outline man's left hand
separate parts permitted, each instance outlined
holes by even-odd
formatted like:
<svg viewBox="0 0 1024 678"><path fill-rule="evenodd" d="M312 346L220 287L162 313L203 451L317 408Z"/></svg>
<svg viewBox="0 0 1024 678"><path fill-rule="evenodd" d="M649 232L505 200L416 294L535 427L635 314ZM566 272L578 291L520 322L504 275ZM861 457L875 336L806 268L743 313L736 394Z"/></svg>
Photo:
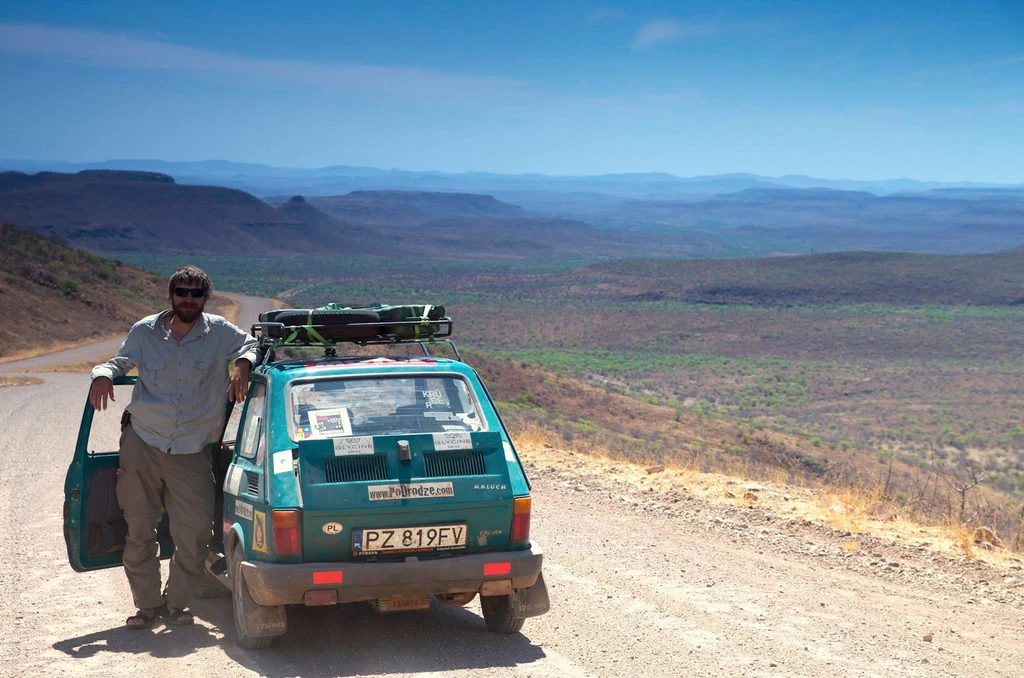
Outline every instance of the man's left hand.
<svg viewBox="0 0 1024 678"><path fill-rule="evenodd" d="M249 379L251 368L251 363L245 359L240 359L236 361L235 366L230 375L230 381L228 389L228 396L231 401L236 402L244 402L248 388Z"/></svg>

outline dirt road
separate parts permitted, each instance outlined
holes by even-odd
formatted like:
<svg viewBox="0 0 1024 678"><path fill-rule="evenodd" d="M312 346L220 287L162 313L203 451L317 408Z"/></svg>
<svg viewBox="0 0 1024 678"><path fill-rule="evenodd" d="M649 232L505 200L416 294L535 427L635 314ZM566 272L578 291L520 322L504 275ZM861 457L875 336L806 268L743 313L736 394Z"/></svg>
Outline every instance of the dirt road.
<svg viewBox="0 0 1024 678"><path fill-rule="evenodd" d="M383 615L364 605L290 609L290 633L269 651L248 652L234 645L230 598L195 601L196 626L131 633L122 626L132 607L127 585L119 569L77 575L67 564L61 528L62 487L88 385L88 375L43 373L44 384L0 388L0 649L0 675L124 676L237 675L306 676L334 675L663 676L1024 676L1024 572L990 567L862 538L855 554L843 548L847 535L775 516L760 509L710 504L684 491L652 492L606 477L584 477L542 464L529 464L534 486L533 534L545 549L545 571L553 607L549 615L528 620L521 634L500 637L486 632L477 602L464 609L435 605L430 611ZM115 445L117 413L109 410L96 419L102 433L89 446L96 449Z"/></svg>
<svg viewBox="0 0 1024 678"><path fill-rule="evenodd" d="M0 374L12 374L31 370L52 368L59 365L74 364L92 360L100 361L116 354L123 340L124 336L88 343L51 354L0 363ZM224 297L239 304L238 316L239 326L248 331L249 326L257 321L259 313L267 308L267 300L240 294L218 291L215 295Z"/></svg>

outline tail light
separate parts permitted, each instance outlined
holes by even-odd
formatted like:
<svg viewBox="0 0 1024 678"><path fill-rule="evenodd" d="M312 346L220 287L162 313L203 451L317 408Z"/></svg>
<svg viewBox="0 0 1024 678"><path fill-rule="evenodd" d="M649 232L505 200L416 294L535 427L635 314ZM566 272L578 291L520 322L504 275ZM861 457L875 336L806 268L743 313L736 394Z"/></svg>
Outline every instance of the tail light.
<svg viewBox="0 0 1024 678"><path fill-rule="evenodd" d="M529 540L531 507L531 497L514 498L512 526L510 539L514 542L525 542Z"/></svg>
<svg viewBox="0 0 1024 678"><path fill-rule="evenodd" d="M293 509L288 510L272 510L272 516L274 547L275 554L296 556L300 554L299 519L299 512Z"/></svg>

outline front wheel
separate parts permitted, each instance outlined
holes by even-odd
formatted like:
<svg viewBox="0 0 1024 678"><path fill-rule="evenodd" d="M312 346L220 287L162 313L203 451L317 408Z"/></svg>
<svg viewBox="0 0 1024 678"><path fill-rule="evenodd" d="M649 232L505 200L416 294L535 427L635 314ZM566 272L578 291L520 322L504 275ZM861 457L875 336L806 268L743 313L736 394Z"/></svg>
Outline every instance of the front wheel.
<svg viewBox="0 0 1024 678"><path fill-rule="evenodd" d="M264 618L279 613L281 626L285 625L284 608L270 608L258 605L251 597L242 571L242 563L244 559L244 551L240 545L236 545L233 553L232 564L232 599L237 642L241 648L252 650L259 650L268 648L273 642L275 635L252 635L249 631L255 628L266 628Z"/></svg>
<svg viewBox="0 0 1024 678"><path fill-rule="evenodd" d="M499 595L497 596L481 596L480 601L485 623L491 632L503 634L511 634L519 632L524 625L525 617L514 617L511 602L512 595Z"/></svg>

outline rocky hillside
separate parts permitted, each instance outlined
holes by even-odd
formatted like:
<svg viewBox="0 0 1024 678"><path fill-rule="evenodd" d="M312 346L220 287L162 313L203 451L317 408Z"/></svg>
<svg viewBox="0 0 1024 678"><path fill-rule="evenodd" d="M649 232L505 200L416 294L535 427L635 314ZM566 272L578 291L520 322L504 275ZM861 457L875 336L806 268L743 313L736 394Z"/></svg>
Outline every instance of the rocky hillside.
<svg viewBox="0 0 1024 678"><path fill-rule="evenodd" d="M0 299L6 321L0 325L0 359L58 343L86 341L108 335L124 334L138 319L167 306L165 280L143 270L72 248L54 239L43 238L21 228L0 224Z"/></svg>
<svg viewBox="0 0 1024 678"><path fill-rule="evenodd" d="M185 186L177 184L171 177L157 173L90 170L76 174L40 173L33 175L11 172L0 173L0 219L46 235L53 233L76 246L97 252L203 252L225 254L261 254L315 251L323 247L321 232L282 213L251 195L238 190L207 186Z"/></svg>

